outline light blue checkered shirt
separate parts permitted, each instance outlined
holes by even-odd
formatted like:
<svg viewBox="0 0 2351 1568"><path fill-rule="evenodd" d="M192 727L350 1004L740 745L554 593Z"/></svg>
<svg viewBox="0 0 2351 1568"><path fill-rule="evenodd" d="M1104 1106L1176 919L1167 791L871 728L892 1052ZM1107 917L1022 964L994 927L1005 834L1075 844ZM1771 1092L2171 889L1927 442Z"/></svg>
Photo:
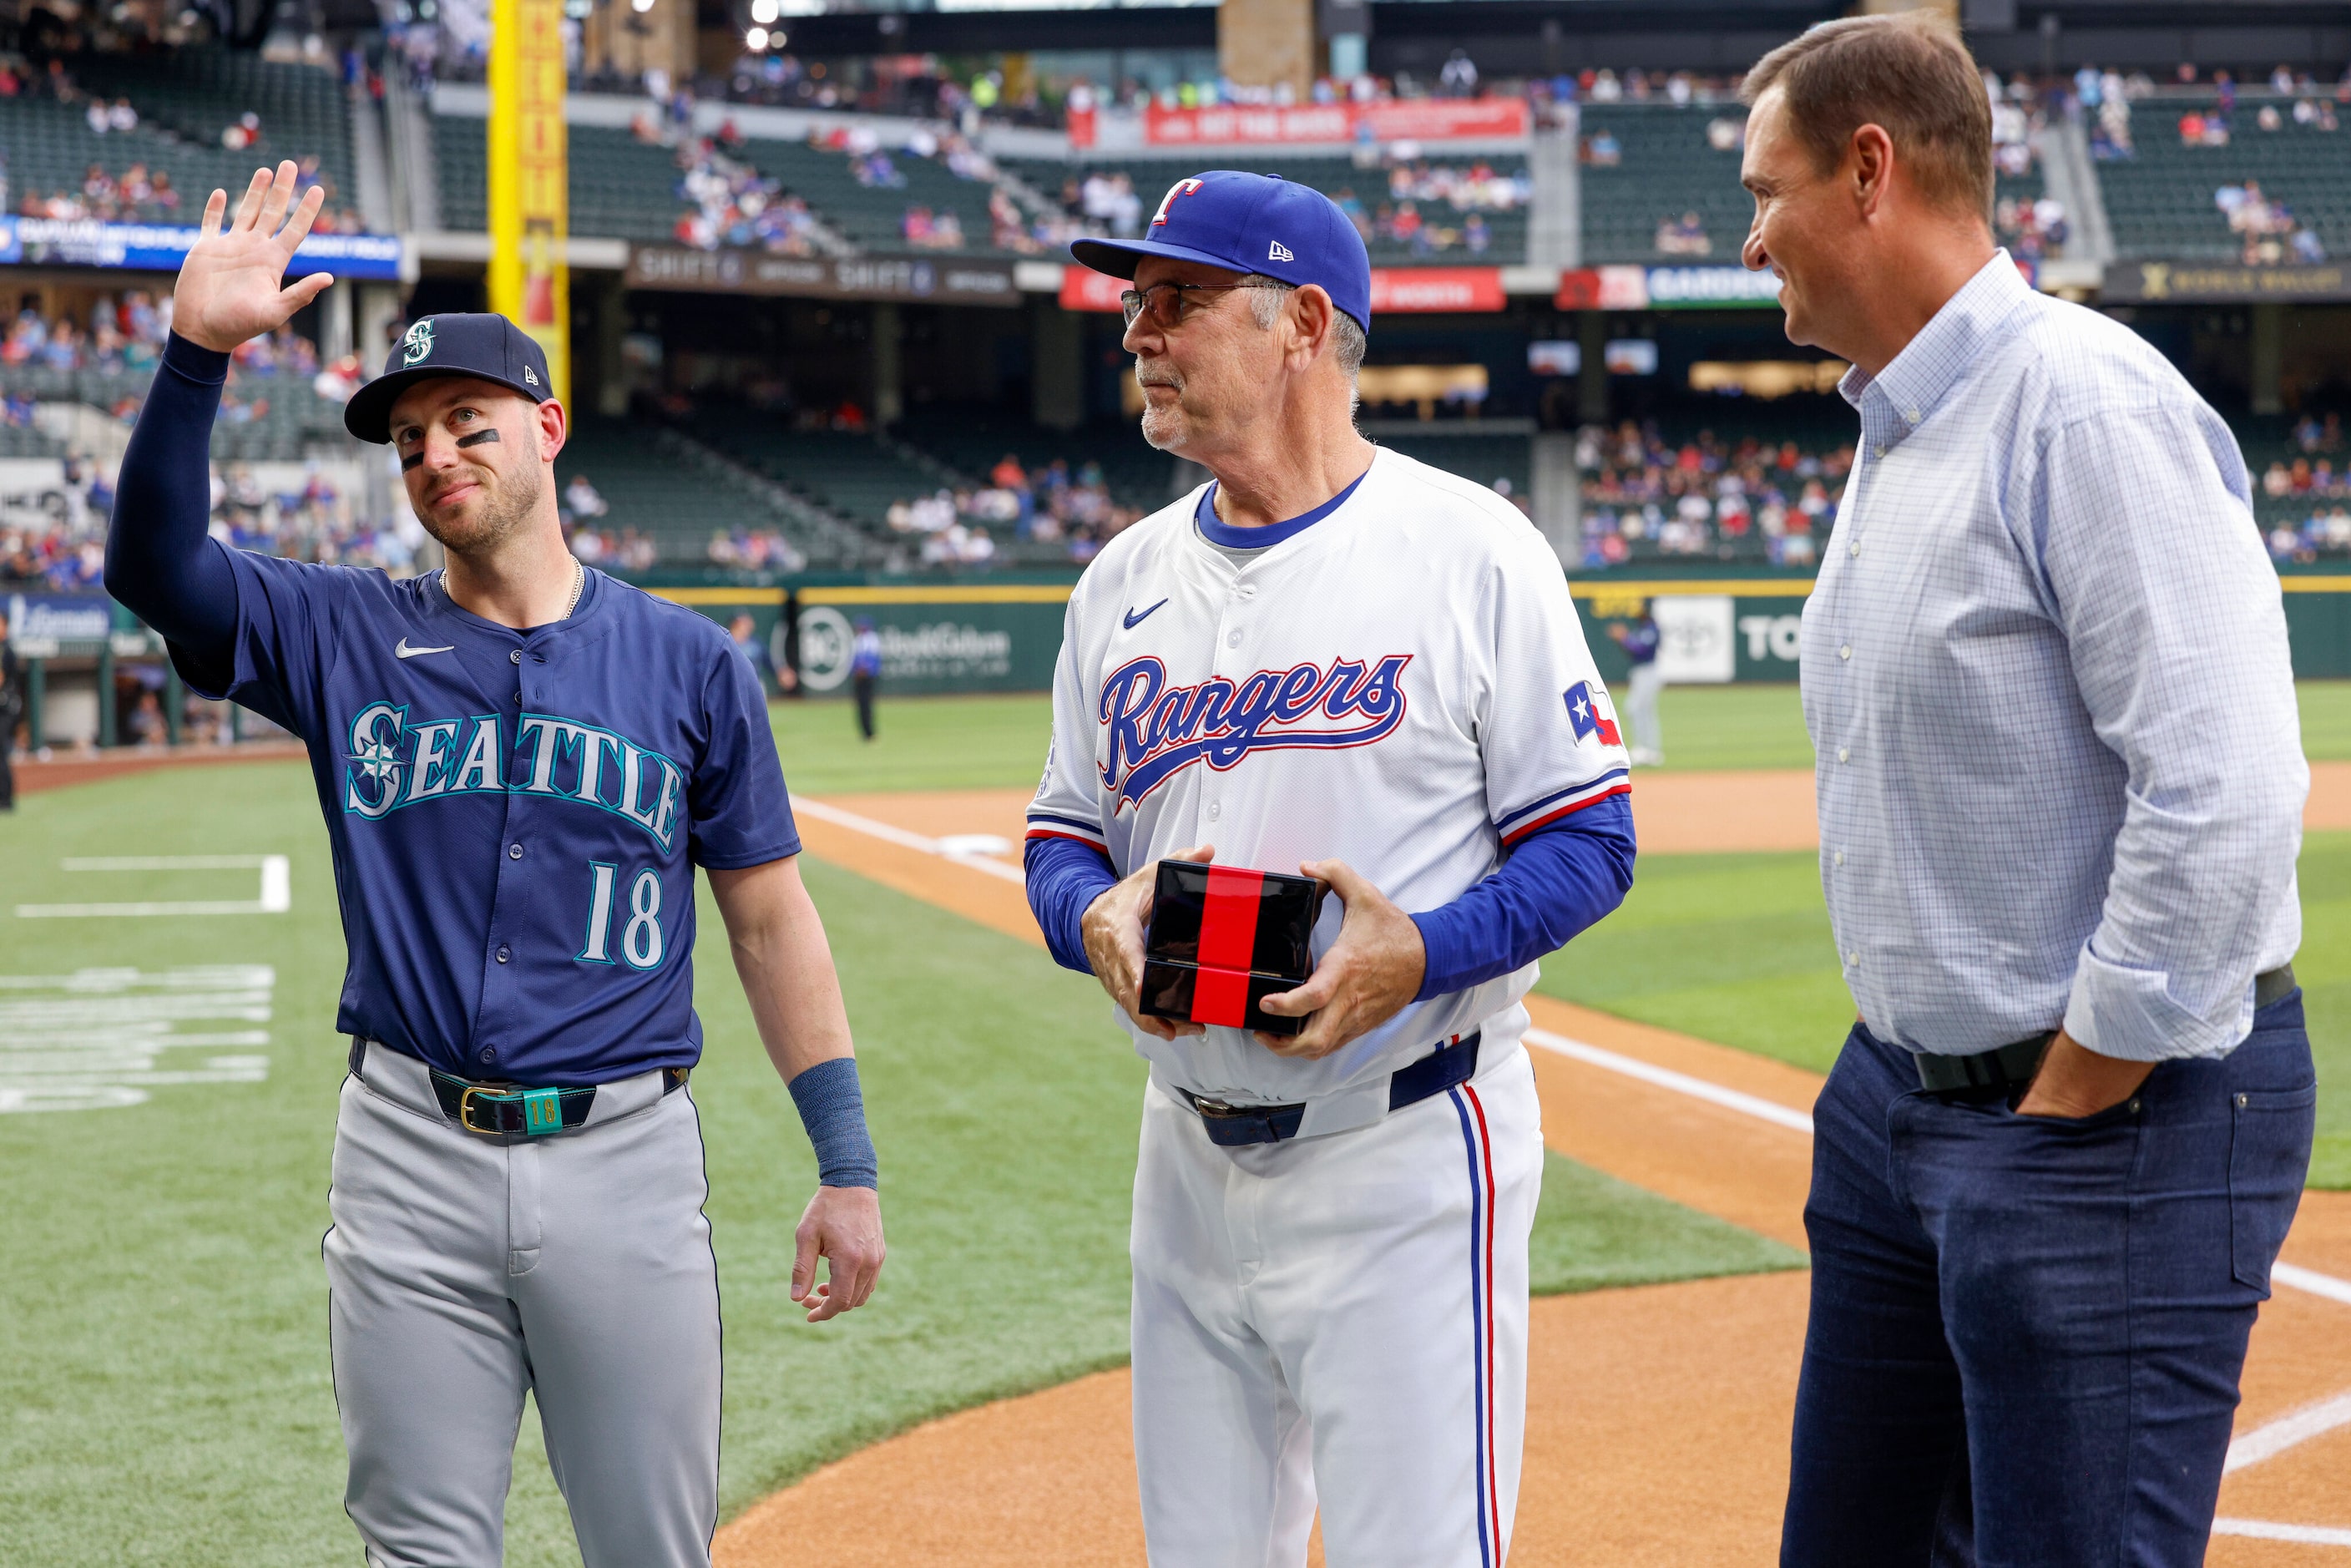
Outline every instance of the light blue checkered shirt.
<svg viewBox="0 0 2351 1568"><path fill-rule="evenodd" d="M1921 1052L1978 1052L2058 1027L2103 1055L2141 1061L2225 1054L2250 1032L2254 976L2291 958L2301 935L2294 871L2309 771L2301 752L2280 586L2252 517L2246 466L2227 427L2155 349L2101 314L2034 293L2002 251L1963 287L1876 379L1853 370L1841 389L1860 412L1863 445L1802 621L1802 695L1815 754L1822 873L1844 975L1864 1019L1878 1036Z"/></svg>

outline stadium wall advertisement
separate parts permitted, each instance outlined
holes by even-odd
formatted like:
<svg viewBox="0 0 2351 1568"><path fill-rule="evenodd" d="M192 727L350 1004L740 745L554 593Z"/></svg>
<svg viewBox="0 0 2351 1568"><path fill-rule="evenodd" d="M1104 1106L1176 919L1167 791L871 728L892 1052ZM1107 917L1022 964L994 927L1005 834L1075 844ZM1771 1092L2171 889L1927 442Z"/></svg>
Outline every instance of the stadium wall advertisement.
<svg viewBox="0 0 2351 1568"><path fill-rule="evenodd" d="M1164 147L1306 144L1361 141L1495 140L1528 138L1531 130L1531 106L1523 99L1493 98L1468 99L1415 99L1358 104L1192 108L1151 107L1143 117L1145 145Z"/></svg>
<svg viewBox="0 0 2351 1568"><path fill-rule="evenodd" d="M0 216L0 265L48 265L176 271L195 242L197 227ZM402 241L392 235L314 233L302 242L286 273L289 278L326 269L340 277L397 282L402 276Z"/></svg>
<svg viewBox="0 0 2351 1568"><path fill-rule="evenodd" d="M682 246L632 246L626 271L626 286L634 288L852 299L912 301L1016 307L1022 298L1010 266L922 256L866 256L851 258L810 259L746 250L704 251ZM1126 285L1115 279L1109 309L1118 308L1114 292Z"/></svg>
<svg viewBox="0 0 2351 1568"><path fill-rule="evenodd" d="M1499 312L1509 302L1499 267L1444 267L1373 268L1371 275L1371 307L1374 314ZM1120 311L1120 296L1132 282L1074 265L1063 268L1058 299L1064 309L1101 312Z"/></svg>
<svg viewBox="0 0 2351 1568"><path fill-rule="evenodd" d="M1058 653L1068 583L807 587L799 591L799 667L810 695L846 695L850 640L857 618L871 619L883 643L884 688L905 695L1048 689ZM1664 637L1660 655L1670 683L1791 682L1797 678L1801 612L1812 582L1806 578L1681 579L1645 580L1577 579L1570 584L1603 677L1618 682L1629 672L1623 652L1607 634L1607 623L1653 614ZM2284 600L2297 676L2351 679L2351 573L2286 576ZM684 587L651 590L724 622L747 610L781 663L788 651L780 634L789 593L783 587Z"/></svg>
<svg viewBox="0 0 2351 1568"><path fill-rule="evenodd" d="M2109 264L2099 293L2103 303L2256 303L2269 301L2337 301L2351 298L2351 267L2344 264L2248 266L2181 261L2144 261Z"/></svg>

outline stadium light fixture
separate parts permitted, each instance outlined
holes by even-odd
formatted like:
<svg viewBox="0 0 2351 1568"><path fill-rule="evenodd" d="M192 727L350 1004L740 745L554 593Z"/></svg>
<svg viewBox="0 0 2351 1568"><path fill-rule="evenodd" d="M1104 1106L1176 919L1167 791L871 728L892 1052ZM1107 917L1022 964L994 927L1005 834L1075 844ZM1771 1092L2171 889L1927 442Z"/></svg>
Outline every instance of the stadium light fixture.
<svg viewBox="0 0 2351 1568"><path fill-rule="evenodd" d="M749 14L752 22L764 26L776 23L780 14L779 0L750 0Z"/></svg>
<svg viewBox="0 0 2351 1568"><path fill-rule="evenodd" d="M764 51L768 43L768 33L764 27L753 26L747 30L745 39L747 48L752 51Z"/></svg>

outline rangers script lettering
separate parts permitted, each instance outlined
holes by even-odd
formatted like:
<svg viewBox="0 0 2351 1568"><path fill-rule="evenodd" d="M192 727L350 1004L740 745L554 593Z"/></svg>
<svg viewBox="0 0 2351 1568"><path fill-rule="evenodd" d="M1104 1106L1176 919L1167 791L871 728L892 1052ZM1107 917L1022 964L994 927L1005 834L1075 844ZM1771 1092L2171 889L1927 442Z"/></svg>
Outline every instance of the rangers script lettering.
<svg viewBox="0 0 2351 1568"><path fill-rule="evenodd" d="M1404 719L1407 701L1399 683L1410 653L1382 656L1375 664L1334 659L1327 672L1314 662L1255 673L1238 683L1219 675L1189 686L1168 686L1165 664L1154 655L1136 658L1112 673L1102 685L1101 720L1109 728L1109 758L1102 769L1102 784L1117 801L1114 810L1139 803L1167 779L1201 760L1218 771L1229 770L1252 751L1302 747L1342 747L1373 744L1395 731ZM1342 730L1301 727L1317 712L1333 721L1359 714L1369 722Z"/></svg>

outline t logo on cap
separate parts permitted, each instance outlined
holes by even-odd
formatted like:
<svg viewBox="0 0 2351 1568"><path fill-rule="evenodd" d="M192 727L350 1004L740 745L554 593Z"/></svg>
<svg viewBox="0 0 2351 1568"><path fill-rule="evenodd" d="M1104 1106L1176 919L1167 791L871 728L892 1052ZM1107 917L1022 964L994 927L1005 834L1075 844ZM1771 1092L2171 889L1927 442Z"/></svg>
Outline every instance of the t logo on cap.
<svg viewBox="0 0 2351 1568"><path fill-rule="evenodd" d="M1201 190L1204 183L1200 178L1193 177L1179 181L1167 191L1152 221L1153 226L1165 225L1168 220L1170 205L1180 197Z"/></svg>
<svg viewBox="0 0 2351 1568"><path fill-rule="evenodd" d="M434 346L434 330L431 318L417 320L404 333L402 363L412 367L428 358Z"/></svg>

